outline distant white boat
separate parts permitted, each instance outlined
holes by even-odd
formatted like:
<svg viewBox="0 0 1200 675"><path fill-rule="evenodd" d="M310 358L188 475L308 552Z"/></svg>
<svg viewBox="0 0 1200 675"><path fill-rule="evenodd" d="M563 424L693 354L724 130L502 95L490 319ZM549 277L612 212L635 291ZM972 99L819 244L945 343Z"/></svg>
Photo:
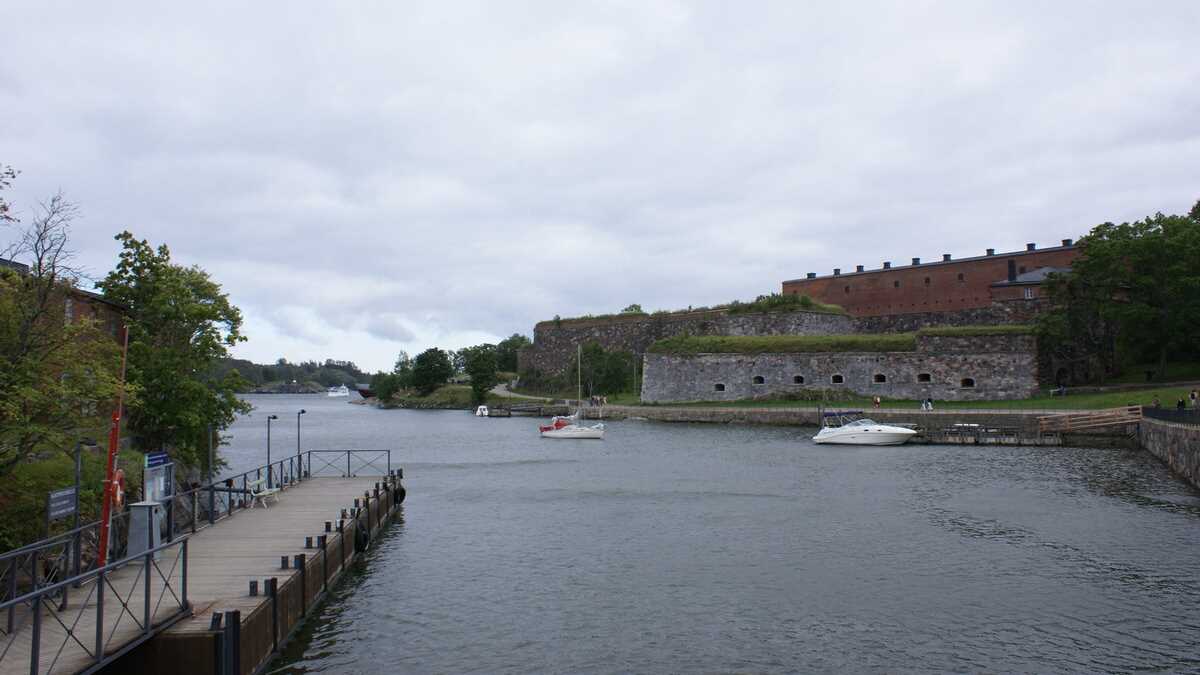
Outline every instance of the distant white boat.
<svg viewBox="0 0 1200 675"><path fill-rule="evenodd" d="M578 424L582 411L578 407L573 415L553 417L548 425L538 425L541 438L568 439L604 439L604 423L600 423L590 426ZM577 401L581 406L581 347L577 345Z"/></svg>
<svg viewBox="0 0 1200 675"><path fill-rule="evenodd" d="M475 411L475 416L485 417L489 417L489 408L485 405L479 405Z"/></svg>
<svg viewBox="0 0 1200 675"><path fill-rule="evenodd" d="M342 385L337 387L330 387L327 391L327 396L332 397L338 397L349 396L349 390L346 385Z"/></svg>

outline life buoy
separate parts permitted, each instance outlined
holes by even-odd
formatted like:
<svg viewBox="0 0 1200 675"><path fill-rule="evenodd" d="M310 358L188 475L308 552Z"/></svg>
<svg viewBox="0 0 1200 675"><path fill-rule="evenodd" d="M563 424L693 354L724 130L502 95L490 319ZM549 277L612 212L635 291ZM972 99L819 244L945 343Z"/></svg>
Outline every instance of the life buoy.
<svg viewBox="0 0 1200 675"><path fill-rule="evenodd" d="M113 506L119 509L123 508L125 497L125 477L123 469L117 469L114 475L114 484L112 494L112 500Z"/></svg>

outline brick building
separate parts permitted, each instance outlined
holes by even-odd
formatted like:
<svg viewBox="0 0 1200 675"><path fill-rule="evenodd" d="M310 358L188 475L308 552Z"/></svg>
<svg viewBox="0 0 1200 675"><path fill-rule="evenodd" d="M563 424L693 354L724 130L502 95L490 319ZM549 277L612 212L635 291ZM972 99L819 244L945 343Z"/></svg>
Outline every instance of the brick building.
<svg viewBox="0 0 1200 675"><path fill-rule="evenodd" d="M1050 272L1068 270L1080 251L1071 239L1063 239L1060 246L1040 250L1031 242L1024 251L998 253L989 248L984 256L956 259L945 253L940 261L924 262L912 257L911 264L897 267L885 261L879 269L866 270L860 264L853 273L835 269L831 275L820 276L809 272L806 277L782 282L782 293L807 295L818 301L843 306L851 316L861 317L987 309L995 304L1037 300L1041 294L1041 286Z"/></svg>

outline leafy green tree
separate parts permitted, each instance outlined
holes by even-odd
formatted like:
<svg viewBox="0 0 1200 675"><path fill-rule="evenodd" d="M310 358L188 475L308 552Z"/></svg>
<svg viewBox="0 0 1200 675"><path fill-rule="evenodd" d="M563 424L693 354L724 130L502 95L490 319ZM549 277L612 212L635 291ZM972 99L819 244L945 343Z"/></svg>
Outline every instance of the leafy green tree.
<svg viewBox="0 0 1200 675"><path fill-rule="evenodd" d="M16 177L17 173L11 166L5 165L0 165L0 192L10 187L11 183ZM15 222L18 220L11 215L11 208L9 203L2 197L0 197L0 223L10 223Z"/></svg>
<svg viewBox="0 0 1200 675"><path fill-rule="evenodd" d="M474 404L480 404L485 401L487 393L498 382L497 371L496 346L491 344L483 344L465 348L459 351L464 357L465 371L470 377Z"/></svg>
<svg viewBox="0 0 1200 675"><path fill-rule="evenodd" d="M640 304L634 303L621 310L621 314L645 314Z"/></svg>
<svg viewBox="0 0 1200 675"><path fill-rule="evenodd" d="M102 437L119 390L120 354L115 339L94 320L72 310L77 274L70 266L71 253L67 247L70 222L75 215L75 207L58 195L42 206L42 211L2 255L29 264L26 271L0 267L0 475L7 475L24 461L70 450L82 436Z"/></svg>
<svg viewBox="0 0 1200 675"><path fill-rule="evenodd" d="M518 354L519 350L532 344L532 342L528 337L515 333L514 334L498 343L496 349L497 370L505 372L516 372L518 369Z"/></svg>
<svg viewBox="0 0 1200 675"><path fill-rule="evenodd" d="M446 382L455 373L448 354L439 348L431 348L418 355L414 361L412 376L412 386L422 395L428 395Z"/></svg>
<svg viewBox="0 0 1200 675"><path fill-rule="evenodd" d="M607 351L598 342L589 342L581 348L581 369L583 389L586 395L607 395L632 390L634 383L634 371L635 355L627 351Z"/></svg>
<svg viewBox="0 0 1200 675"><path fill-rule="evenodd" d="M1051 348L1069 345L1083 352L1117 353L1126 358L1157 360L1156 379L1164 379L1171 354L1190 356L1198 348L1196 326L1200 324L1200 225L1200 219L1189 216L1168 216L1160 213L1141 221L1120 224L1106 223L1097 226L1079 242L1083 254L1073 263L1070 279L1052 284L1050 290L1057 316L1042 323L1051 329L1043 333L1051 339ZM1110 363L1119 364L1119 356L1111 356Z"/></svg>
<svg viewBox="0 0 1200 675"><path fill-rule="evenodd" d="M201 466L206 459L209 425L217 432L228 427L239 413L247 412L252 408L235 395L244 384L235 370L218 379L205 379L202 374L210 372L217 360L228 356L228 348L245 339L241 333L242 314L203 269L174 264L165 245L154 248L125 231L115 237L123 245L116 268L99 284L107 297L129 308L128 378L139 386L143 395L130 412L130 424L143 448L169 447L178 461L191 466Z"/></svg>

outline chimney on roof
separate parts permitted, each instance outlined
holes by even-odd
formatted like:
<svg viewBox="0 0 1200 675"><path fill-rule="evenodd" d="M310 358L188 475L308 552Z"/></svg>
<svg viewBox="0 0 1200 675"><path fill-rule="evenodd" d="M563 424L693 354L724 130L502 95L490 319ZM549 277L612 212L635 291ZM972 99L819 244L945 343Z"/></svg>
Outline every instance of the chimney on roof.
<svg viewBox="0 0 1200 675"><path fill-rule="evenodd" d="M945 261L950 261L951 259L951 254L946 253L948 254L943 254L942 260Z"/></svg>
<svg viewBox="0 0 1200 675"><path fill-rule="evenodd" d="M990 248L986 249L986 255L989 256L994 256L995 254L995 249L993 248Z"/></svg>
<svg viewBox="0 0 1200 675"><path fill-rule="evenodd" d="M839 276L841 273L841 269L839 268L834 268L833 273L834 276Z"/></svg>
<svg viewBox="0 0 1200 675"><path fill-rule="evenodd" d="M889 261L884 261L882 264L883 269L890 269L891 267L891 262Z"/></svg>
<svg viewBox="0 0 1200 675"><path fill-rule="evenodd" d="M922 260L918 257L913 257L912 260L912 265L915 266L919 266L920 264L920 260Z"/></svg>
<svg viewBox="0 0 1200 675"><path fill-rule="evenodd" d="M1073 244L1073 240L1069 238L1062 240L1062 246L1067 247L1072 246Z"/></svg>
<svg viewBox="0 0 1200 675"><path fill-rule="evenodd" d="M1032 251L1036 250L1036 244L1034 243L1027 243L1027 251Z"/></svg>
<svg viewBox="0 0 1200 675"><path fill-rule="evenodd" d="M860 272L860 273L864 271L864 266L862 265L857 265L856 268L856 272Z"/></svg>
<svg viewBox="0 0 1200 675"><path fill-rule="evenodd" d="M806 274L806 278L811 279L812 279L816 278L817 274L813 272L809 272Z"/></svg>

